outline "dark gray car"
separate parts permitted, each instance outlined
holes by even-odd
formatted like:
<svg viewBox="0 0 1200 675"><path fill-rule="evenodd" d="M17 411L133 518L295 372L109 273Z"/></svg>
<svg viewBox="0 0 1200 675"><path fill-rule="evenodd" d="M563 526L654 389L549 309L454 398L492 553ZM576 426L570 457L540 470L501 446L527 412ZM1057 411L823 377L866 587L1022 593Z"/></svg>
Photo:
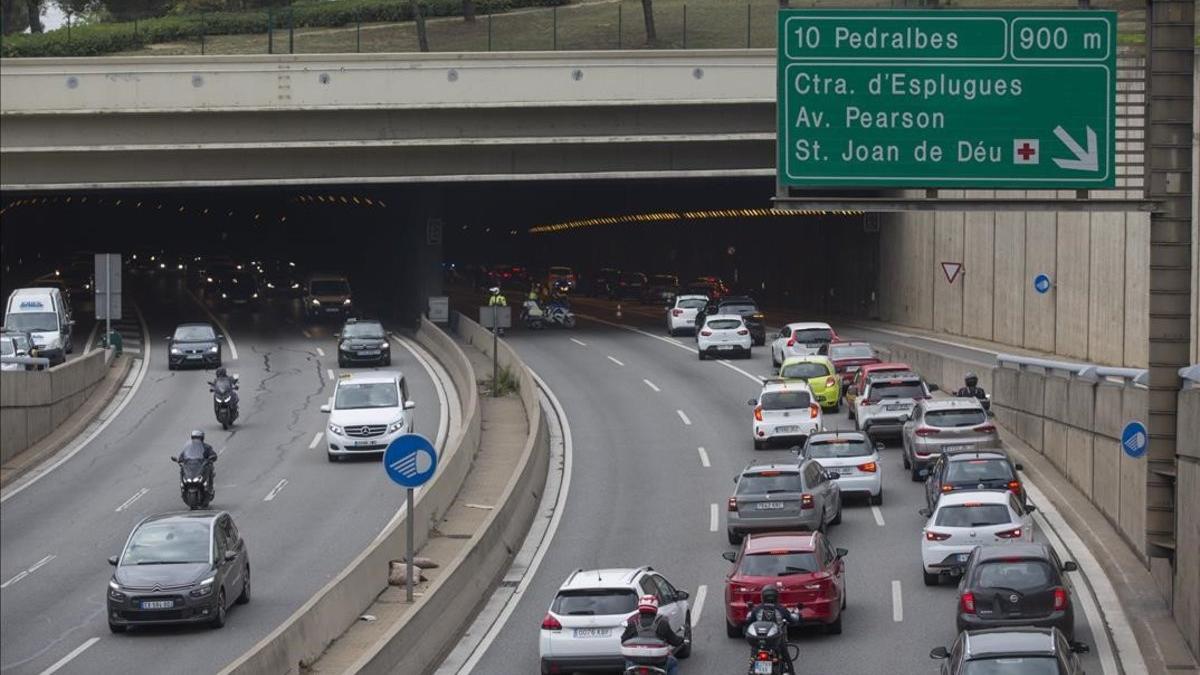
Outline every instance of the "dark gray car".
<svg viewBox="0 0 1200 675"><path fill-rule="evenodd" d="M125 632L131 626L204 622L218 629L225 624L227 611L231 603L246 604L250 599L250 566L247 547L228 512L191 511L150 516L134 527L120 556L109 557L109 563L116 567L107 590L107 613L110 630L115 633Z"/></svg>
<svg viewBox="0 0 1200 675"><path fill-rule="evenodd" d="M961 632L951 648L937 647L930 652L931 658L943 661L940 675L966 675L1000 673L1039 675L1084 675L1084 670L1077 655L1090 652L1088 645L1080 642L1072 642L1057 628L1027 628L993 629Z"/></svg>
<svg viewBox="0 0 1200 675"><path fill-rule="evenodd" d="M168 369L173 370L186 366L210 367L214 368L222 365L222 349L221 344L224 339L209 323L198 322L178 325L172 335L166 338L168 353Z"/></svg>
<svg viewBox="0 0 1200 675"><path fill-rule="evenodd" d="M727 534L730 544L739 544L747 532L794 530L825 530L827 526L840 524L842 517L842 504L840 488L836 481L838 474L825 471L816 460L806 459L796 464L750 464L734 480L736 488L727 505Z"/></svg>
<svg viewBox="0 0 1200 675"><path fill-rule="evenodd" d="M1074 638L1074 596L1072 583L1066 573L1078 569L1074 561L1061 562L1054 550L1044 542L979 546L975 548L968 559L960 584L956 625L959 630L1028 626L1060 629L1069 640Z"/></svg>

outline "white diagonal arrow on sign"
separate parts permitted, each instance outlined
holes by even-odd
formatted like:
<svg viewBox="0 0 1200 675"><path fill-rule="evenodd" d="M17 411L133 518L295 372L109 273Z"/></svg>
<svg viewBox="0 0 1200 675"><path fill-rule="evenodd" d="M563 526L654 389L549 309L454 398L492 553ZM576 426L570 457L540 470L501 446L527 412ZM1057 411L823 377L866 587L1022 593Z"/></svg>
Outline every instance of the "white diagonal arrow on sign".
<svg viewBox="0 0 1200 675"><path fill-rule="evenodd" d="M1089 171L1097 171L1099 162L1096 133L1090 126L1086 127L1087 151L1060 125L1054 129L1054 133L1063 144L1075 155L1076 159L1068 159L1052 158L1059 168L1070 170Z"/></svg>

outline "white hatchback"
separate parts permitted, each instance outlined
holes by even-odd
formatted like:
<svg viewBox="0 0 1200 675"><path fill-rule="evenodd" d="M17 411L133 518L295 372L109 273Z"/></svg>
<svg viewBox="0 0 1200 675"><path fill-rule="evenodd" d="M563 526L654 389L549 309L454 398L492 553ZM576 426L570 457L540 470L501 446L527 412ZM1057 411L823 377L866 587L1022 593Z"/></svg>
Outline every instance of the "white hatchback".
<svg viewBox="0 0 1200 675"><path fill-rule="evenodd" d="M837 481L843 495L866 495L871 504L881 505L883 500L882 473L878 450L863 432L848 430L833 430L816 433L808 438L801 454L801 459L814 459L827 471L839 474Z"/></svg>
<svg viewBox="0 0 1200 675"><path fill-rule="evenodd" d="M697 333L696 339L699 359L704 361L707 357L739 354L750 359L752 352L752 337L741 316L737 315L716 314L705 317L704 324Z"/></svg>
<svg viewBox="0 0 1200 675"><path fill-rule="evenodd" d="M838 339L830 324L818 322L798 322L785 325L771 344L772 365L777 368L788 358L800 356L816 355L820 353L820 348Z"/></svg>
<svg viewBox="0 0 1200 675"><path fill-rule="evenodd" d="M1031 505L1022 507L1019 499L1007 490L983 490L979 491L956 491L942 495L932 513L925 507L918 512L929 519L922 531L921 549L925 585L937 585L941 576L960 573L973 549L979 546L1033 541L1031 512L1036 508Z"/></svg>
<svg viewBox="0 0 1200 675"><path fill-rule="evenodd" d="M696 316L699 310L704 309L708 303L708 298L703 295L681 295L676 297L674 303L668 309L666 317L667 331L668 335L674 336L682 332L690 333L695 331Z"/></svg>
<svg viewBox="0 0 1200 675"><path fill-rule="evenodd" d="M748 402L754 409L752 431L755 449L765 449L771 441L783 440L804 443L809 436L821 430L823 423L821 407L806 382L771 380L765 383L759 397Z"/></svg>
<svg viewBox="0 0 1200 675"><path fill-rule="evenodd" d="M330 414L325 434L329 462L338 461L344 456L366 454L382 454L395 437L413 431L415 402L409 399L408 385L402 373L392 371L377 371L368 373L341 374L330 403L321 406L321 411Z"/></svg>
<svg viewBox="0 0 1200 675"><path fill-rule="evenodd" d="M658 599L660 616L666 617L670 627L686 641L674 654L680 659L690 656L692 633L689 594L676 588L650 566L633 569L576 570L569 575L556 594L541 625L539 640L540 673L569 673L579 670L623 670L624 660L621 654L621 635L628 620L636 611L639 596L652 595Z"/></svg>

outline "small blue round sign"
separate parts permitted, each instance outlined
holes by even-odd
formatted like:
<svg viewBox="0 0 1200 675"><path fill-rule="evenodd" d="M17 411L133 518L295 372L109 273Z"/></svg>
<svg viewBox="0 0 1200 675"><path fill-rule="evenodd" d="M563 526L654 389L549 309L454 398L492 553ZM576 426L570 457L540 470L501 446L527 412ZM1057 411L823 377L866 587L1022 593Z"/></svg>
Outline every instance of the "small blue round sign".
<svg viewBox="0 0 1200 675"><path fill-rule="evenodd" d="M1033 282L1035 290L1040 294L1045 294L1051 289L1051 280L1049 276L1043 273L1036 276Z"/></svg>
<svg viewBox="0 0 1200 675"><path fill-rule="evenodd" d="M1144 425L1138 421L1129 421L1122 430L1121 441L1122 448L1126 455L1132 458L1139 458L1145 455L1148 447L1148 434Z"/></svg>
<svg viewBox="0 0 1200 675"><path fill-rule="evenodd" d="M425 484L432 478L436 470L438 460L437 453L432 443L422 435L412 433L399 436L390 443L384 453L383 463L388 476L396 483L407 488L415 488Z"/></svg>

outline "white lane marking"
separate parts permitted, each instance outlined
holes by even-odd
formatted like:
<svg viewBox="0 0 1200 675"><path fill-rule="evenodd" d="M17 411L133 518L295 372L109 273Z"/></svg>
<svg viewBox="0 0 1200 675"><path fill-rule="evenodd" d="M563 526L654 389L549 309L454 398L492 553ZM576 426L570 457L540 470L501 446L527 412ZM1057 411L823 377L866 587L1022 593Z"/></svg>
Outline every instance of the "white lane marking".
<svg viewBox="0 0 1200 675"><path fill-rule="evenodd" d="M599 323L627 330L660 341L664 343L684 350L694 355L696 350L673 339L661 336L624 324L612 322L589 315L578 314L577 317ZM717 362L723 366L743 375L761 386L763 381L762 377L751 373L726 361L721 360Z"/></svg>
<svg viewBox="0 0 1200 675"><path fill-rule="evenodd" d="M662 390L648 379L643 379L644 383L655 392L659 392Z"/></svg>
<svg viewBox="0 0 1200 675"><path fill-rule="evenodd" d="M119 512L123 511L147 493L148 489L143 487L119 506L115 508L114 512Z"/></svg>
<svg viewBox="0 0 1200 675"><path fill-rule="evenodd" d="M40 675L51 675L59 670L84 651L91 647L101 639L98 637L92 637L41 673Z"/></svg>
<svg viewBox="0 0 1200 675"><path fill-rule="evenodd" d="M288 479L281 479L269 493L264 497L263 501L272 501L288 483Z"/></svg>
<svg viewBox="0 0 1200 675"><path fill-rule="evenodd" d="M569 340L580 346L586 347L587 343L573 337Z"/></svg>
<svg viewBox="0 0 1200 675"><path fill-rule="evenodd" d="M302 334L307 338L311 339L312 335L308 329L302 329Z"/></svg>
<svg viewBox="0 0 1200 675"><path fill-rule="evenodd" d="M11 585L16 583L28 576L32 574L38 569L57 557L54 554L46 556L30 567L16 575L12 578L0 585L0 589L6 588Z"/></svg>
<svg viewBox="0 0 1200 675"><path fill-rule="evenodd" d="M116 419L135 396L149 370L152 355L148 327L138 305L131 303L141 326L147 347L146 355L143 359L135 360L129 377L134 377L129 389L119 404L109 412L112 407L111 402L100 414L100 422L90 433L54 462L42 469L33 469L13 487L5 491L0 490L0 503L7 501L59 467L84 449ZM135 376L132 369L138 369ZM125 387L124 382L121 388Z"/></svg>
<svg viewBox="0 0 1200 675"><path fill-rule="evenodd" d="M316 351L318 355L318 356L323 357L325 356L325 353L323 349L317 346Z"/></svg>
<svg viewBox="0 0 1200 675"><path fill-rule="evenodd" d="M883 517L882 512L878 506L871 505L871 508L873 516L877 525L881 527L885 527L885 522Z"/></svg>
<svg viewBox="0 0 1200 675"><path fill-rule="evenodd" d="M715 532L718 530L719 516L718 506L715 502L710 505L710 531Z"/></svg>
<svg viewBox="0 0 1200 675"><path fill-rule="evenodd" d="M900 580L892 580L891 584L892 588L893 618L894 622L903 622L903 616L902 589Z"/></svg>
<svg viewBox="0 0 1200 675"><path fill-rule="evenodd" d="M193 300L221 331L225 338L224 342L228 346L230 354L230 360L235 361L238 359L238 352L232 335L228 328L196 295L189 290L185 290Z"/></svg>
<svg viewBox="0 0 1200 675"><path fill-rule="evenodd" d="M702 584L698 586L691 609L691 623L693 627L699 624L700 619L707 593L707 586Z"/></svg>
<svg viewBox="0 0 1200 675"><path fill-rule="evenodd" d="M682 421L684 425L690 426L692 424L691 421L685 413L681 409L676 411Z"/></svg>
<svg viewBox="0 0 1200 675"><path fill-rule="evenodd" d="M328 378L330 381L334 381L336 379L334 371L331 369L327 369L327 374Z"/></svg>
<svg viewBox="0 0 1200 675"><path fill-rule="evenodd" d="M311 449L315 449L320 442L324 434L323 432L317 432L314 436L308 447Z"/></svg>
<svg viewBox="0 0 1200 675"><path fill-rule="evenodd" d="M606 357L606 358L614 363L619 366L624 366L625 364L611 355L610 355Z"/></svg>
<svg viewBox="0 0 1200 675"><path fill-rule="evenodd" d="M706 468L711 466L710 460L705 448L703 447L698 447L698 452L702 466Z"/></svg>

